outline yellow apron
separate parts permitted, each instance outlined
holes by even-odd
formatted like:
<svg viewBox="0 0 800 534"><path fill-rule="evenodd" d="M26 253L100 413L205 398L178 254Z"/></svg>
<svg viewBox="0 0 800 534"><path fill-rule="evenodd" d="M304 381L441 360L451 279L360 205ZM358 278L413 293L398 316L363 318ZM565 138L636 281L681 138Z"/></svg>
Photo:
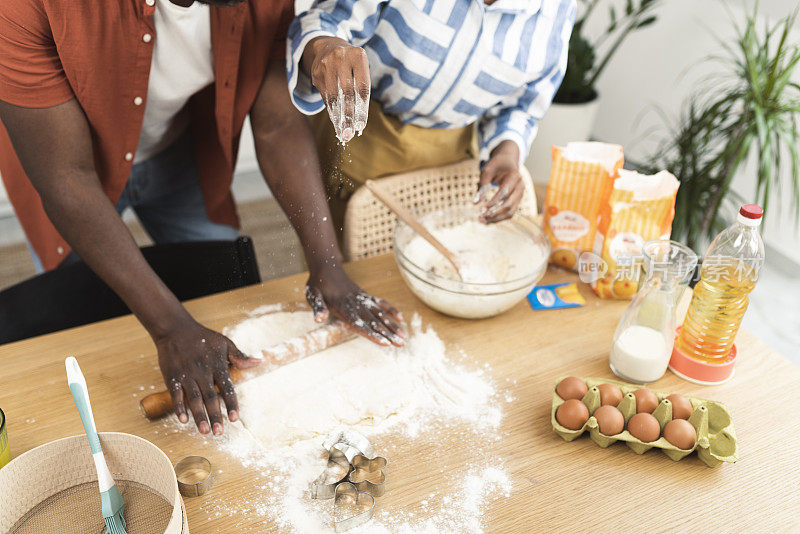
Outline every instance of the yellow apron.
<svg viewBox="0 0 800 534"><path fill-rule="evenodd" d="M354 138L343 148L336 138L332 124L326 110L309 118L317 146L322 175L337 235L341 236L347 202L352 195L366 180L431 167L439 166L477 157L478 152L474 125L451 129L431 129L403 123L397 118L384 113L380 103L371 99L367 125L362 135Z"/></svg>

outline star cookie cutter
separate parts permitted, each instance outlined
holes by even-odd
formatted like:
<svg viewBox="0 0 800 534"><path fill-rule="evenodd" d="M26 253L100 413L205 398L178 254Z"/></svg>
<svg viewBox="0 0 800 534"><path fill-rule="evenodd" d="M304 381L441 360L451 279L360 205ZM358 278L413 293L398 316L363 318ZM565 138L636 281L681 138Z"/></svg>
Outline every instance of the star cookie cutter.
<svg viewBox="0 0 800 534"><path fill-rule="evenodd" d="M374 496L366 492L360 492L355 485L349 482L342 482L336 486L334 500L334 528L337 533L344 532L362 525L369 521L373 515L375 503Z"/></svg>
<svg viewBox="0 0 800 534"><path fill-rule="evenodd" d="M386 487L386 478L384 470L387 464L387 460L380 456L370 459L362 455L357 455L353 458L352 465L352 469L347 476L348 481L354 485L359 492L368 493L375 497L380 497L385 493Z"/></svg>

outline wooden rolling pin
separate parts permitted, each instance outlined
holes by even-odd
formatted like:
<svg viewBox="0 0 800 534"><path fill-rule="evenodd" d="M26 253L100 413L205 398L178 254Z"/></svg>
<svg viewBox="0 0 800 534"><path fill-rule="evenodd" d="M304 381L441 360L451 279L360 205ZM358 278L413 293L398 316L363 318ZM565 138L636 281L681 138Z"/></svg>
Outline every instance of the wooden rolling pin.
<svg viewBox="0 0 800 534"><path fill-rule="evenodd" d="M277 367L299 360L353 338L356 334L342 322L337 320L314 329L303 335L295 337L262 351L264 361L257 366L246 369L230 368L230 377L235 384L269 372ZM165 390L145 396L140 402L140 406L144 415L149 419L158 419L173 410L171 395Z"/></svg>

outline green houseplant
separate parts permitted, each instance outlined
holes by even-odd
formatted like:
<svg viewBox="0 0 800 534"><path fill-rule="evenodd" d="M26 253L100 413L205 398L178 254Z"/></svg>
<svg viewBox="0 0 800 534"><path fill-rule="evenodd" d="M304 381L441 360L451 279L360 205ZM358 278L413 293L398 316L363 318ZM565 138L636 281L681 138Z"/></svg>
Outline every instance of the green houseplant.
<svg viewBox="0 0 800 534"><path fill-rule="evenodd" d="M800 133L797 128L800 117L800 86L791 79L800 60L800 45L790 43L789 36L797 19L797 11L772 25L759 26L757 8L740 24L736 24L736 38L733 44L721 43L724 55L708 58L723 67L686 104L677 122L644 167L651 172L666 168L680 180L672 237L684 241L695 250L727 224L723 215L732 210L720 210L725 202L737 200L730 188L733 179L749 161L755 164L755 200L768 212L769 202L790 191L795 218L800 214Z"/></svg>
<svg viewBox="0 0 800 534"><path fill-rule="evenodd" d="M564 79L554 98L554 103L564 103L571 104L589 102L597 97L596 83L613 56L630 33L654 23L657 19L653 12L661 0L625 0L624 4L609 2L608 10L609 16L608 23L602 34L592 40L584 34L586 23L598 7L600 0L579 0L580 10L574 24L569 43L567 66Z"/></svg>

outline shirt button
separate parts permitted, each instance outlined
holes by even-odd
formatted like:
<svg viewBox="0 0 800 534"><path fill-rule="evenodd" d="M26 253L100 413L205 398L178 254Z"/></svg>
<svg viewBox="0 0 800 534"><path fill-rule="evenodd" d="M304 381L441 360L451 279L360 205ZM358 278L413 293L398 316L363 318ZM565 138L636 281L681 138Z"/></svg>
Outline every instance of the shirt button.
<svg viewBox="0 0 800 534"><path fill-rule="evenodd" d="M131 152L127 152L124 157L126 161L132 161L133 159L133 155Z"/></svg>
<svg viewBox="0 0 800 534"><path fill-rule="evenodd" d="M145 0L146 5L150 6L154 6L155 2L155 0Z"/></svg>
<svg viewBox="0 0 800 534"><path fill-rule="evenodd" d="M141 97L137 96L138 97L135 97L133 101L136 106L140 106L143 102L143 100Z"/></svg>
<svg viewBox="0 0 800 534"><path fill-rule="evenodd" d="M143 42L147 43L151 42L152 38L152 35L148 33L145 33L142 37Z"/></svg>

